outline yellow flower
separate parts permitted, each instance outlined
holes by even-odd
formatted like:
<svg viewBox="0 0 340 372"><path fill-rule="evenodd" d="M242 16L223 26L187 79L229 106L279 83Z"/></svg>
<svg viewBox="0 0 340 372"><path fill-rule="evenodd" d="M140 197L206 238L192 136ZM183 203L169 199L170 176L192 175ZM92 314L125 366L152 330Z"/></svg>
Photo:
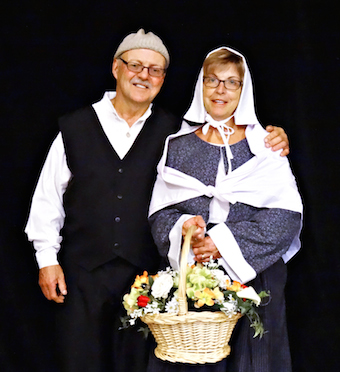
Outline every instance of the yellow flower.
<svg viewBox="0 0 340 372"><path fill-rule="evenodd" d="M132 313L134 310L138 309L137 302L137 298L140 296L141 292L139 289L133 288L132 288L129 294L125 294L123 298L123 303L124 307L127 311L128 315Z"/></svg>
<svg viewBox="0 0 340 372"><path fill-rule="evenodd" d="M224 295L223 292L222 293L218 287L215 287L213 291L212 291L214 295L214 299L218 300L222 300L224 299Z"/></svg>
<svg viewBox="0 0 340 372"><path fill-rule="evenodd" d="M142 276L138 275L136 276L134 284L132 286L133 288L140 289L144 289L145 285L147 285L149 284L148 273L147 271L144 271Z"/></svg>
<svg viewBox="0 0 340 372"><path fill-rule="evenodd" d="M242 289L241 285L242 284L237 281L233 281L233 284L230 286L231 285L227 286L228 291L229 290L234 291L236 292L241 290Z"/></svg>
<svg viewBox="0 0 340 372"><path fill-rule="evenodd" d="M159 274L154 274L156 275L151 275L151 276L153 279L154 281L158 276L159 278Z"/></svg>
<svg viewBox="0 0 340 372"><path fill-rule="evenodd" d="M213 299L215 298L215 294L214 293L211 289L207 288L206 288L202 291L196 291L195 293L195 297L198 299L194 305L197 308L199 308L203 306L204 305L212 306L215 304L214 303Z"/></svg>

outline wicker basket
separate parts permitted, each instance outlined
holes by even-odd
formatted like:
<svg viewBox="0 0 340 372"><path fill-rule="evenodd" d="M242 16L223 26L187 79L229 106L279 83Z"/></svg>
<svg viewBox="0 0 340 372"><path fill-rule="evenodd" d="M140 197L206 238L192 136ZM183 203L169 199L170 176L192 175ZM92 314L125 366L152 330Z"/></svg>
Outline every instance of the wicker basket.
<svg viewBox="0 0 340 372"><path fill-rule="evenodd" d="M155 350L155 354L158 358L172 362L178 362L195 364L214 363L220 361L230 354L230 347L228 343L234 328L242 314L238 313L230 317L220 311L216 312L205 311L201 312L188 311L186 295L186 281L187 255L189 251L191 237L196 227L192 226L187 233L183 244L180 268L179 299L179 311L178 315L165 313L153 315L145 315L140 319L147 324L156 340L157 346Z"/></svg>

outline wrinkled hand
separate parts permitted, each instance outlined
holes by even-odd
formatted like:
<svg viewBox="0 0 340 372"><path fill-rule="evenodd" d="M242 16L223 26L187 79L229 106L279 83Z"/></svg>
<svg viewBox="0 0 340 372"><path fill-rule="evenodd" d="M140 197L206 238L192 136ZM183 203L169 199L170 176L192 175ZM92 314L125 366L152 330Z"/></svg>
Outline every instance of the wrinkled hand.
<svg viewBox="0 0 340 372"><path fill-rule="evenodd" d="M202 241L192 245L192 249L195 255L194 259L198 262L208 262L209 260L212 255L213 259L221 258L221 256L218 250L210 236L206 236Z"/></svg>
<svg viewBox="0 0 340 372"><path fill-rule="evenodd" d="M270 134L266 136L264 140L265 142L265 146L268 148L272 147L272 151L277 151L281 149L283 149L280 155L281 156L286 156L290 153L288 137L283 128L270 125L266 127L266 129Z"/></svg>
<svg viewBox="0 0 340 372"><path fill-rule="evenodd" d="M191 240L191 244L196 244L203 241L205 233L205 229L204 231L206 225L202 217L203 216L195 216L185 221L182 227L182 235L184 236L186 235L189 228L193 225L197 227L197 228L193 234Z"/></svg>
<svg viewBox="0 0 340 372"><path fill-rule="evenodd" d="M39 285L44 295L48 300L52 300L59 304L64 302L67 291L64 275L63 271L60 265L53 265L49 266L39 269Z"/></svg>

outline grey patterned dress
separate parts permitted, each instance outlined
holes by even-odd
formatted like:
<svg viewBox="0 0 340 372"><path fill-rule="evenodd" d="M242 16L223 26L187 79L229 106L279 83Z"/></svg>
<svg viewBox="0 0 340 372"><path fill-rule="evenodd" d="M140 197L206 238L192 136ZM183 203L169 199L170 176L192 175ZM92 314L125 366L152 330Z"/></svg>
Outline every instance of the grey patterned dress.
<svg viewBox="0 0 340 372"><path fill-rule="evenodd" d="M233 234L245 258L258 274L256 278L250 283L257 291L270 290L271 296L269 301L261 306L259 311L267 332L262 339L253 339L253 332L246 318L242 318L238 323L231 340L231 354L227 359L212 365L188 365L163 362L151 355L148 372L192 371L236 372L291 372L291 365L286 324L284 290L286 279L286 267L281 257L288 249L293 239L300 227L300 213L277 208L270 209L266 208L261 209L240 203L230 204L230 211L225 222ZM193 133L170 140L167 161L166 165L196 178L206 185L215 185L218 166L222 153L226 172L229 170L224 147L207 143ZM211 198L204 196L200 196L169 207L157 212L150 217L152 233L159 250L165 261L169 248L169 232L182 214L201 215L208 225L209 230L209 206ZM234 157L231 161L232 169L236 169L253 157L246 139L230 146Z"/></svg>

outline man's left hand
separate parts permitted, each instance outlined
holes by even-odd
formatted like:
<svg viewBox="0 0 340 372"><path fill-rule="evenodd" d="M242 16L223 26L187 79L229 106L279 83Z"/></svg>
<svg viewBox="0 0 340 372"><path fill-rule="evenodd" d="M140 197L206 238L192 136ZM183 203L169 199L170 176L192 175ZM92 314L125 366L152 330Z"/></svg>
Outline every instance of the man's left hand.
<svg viewBox="0 0 340 372"><path fill-rule="evenodd" d="M266 136L264 140L265 142L265 146L268 148L272 147L272 151L277 151L281 149L282 149L280 156L286 156L290 153L289 147L289 143L287 135L284 130L280 127L270 125L266 127L266 129L270 134Z"/></svg>

